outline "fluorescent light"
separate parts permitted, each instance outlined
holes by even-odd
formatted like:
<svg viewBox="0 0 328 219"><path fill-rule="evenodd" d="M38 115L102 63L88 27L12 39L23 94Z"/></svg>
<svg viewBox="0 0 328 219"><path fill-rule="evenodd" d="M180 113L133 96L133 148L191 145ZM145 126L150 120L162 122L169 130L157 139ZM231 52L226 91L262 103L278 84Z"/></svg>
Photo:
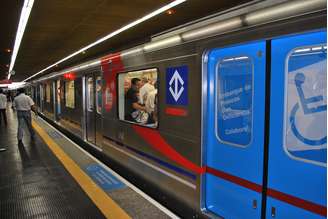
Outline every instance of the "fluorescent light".
<svg viewBox="0 0 328 219"><path fill-rule="evenodd" d="M136 20L122 27L107 35L88 45L78 50L64 58L51 65L31 76L25 79L24 81L26 81L38 75L55 66L71 58L84 51L113 37L124 31L133 27L161 13L186 1L187 0L176 0L148 14L143 17Z"/></svg>
<svg viewBox="0 0 328 219"><path fill-rule="evenodd" d="M223 59L223 62L236 61L240 60L249 59L249 57L245 56L239 56L241 57L237 57L231 58Z"/></svg>
<svg viewBox="0 0 328 219"><path fill-rule="evenodd" d="M286 1L285 3L279 4L275 6L269 7L246 15L245 17L245 21L248 25L259 24L257 23L271 22L269 21L280 19L280 18L292 15L300 14L315 10L319 8L325 8L327 4L327 0L314 0L308 1L300 0L298 1Z"/></svg>
<svg viewBox="0 0 328 219"><path fill-rule="evenodd" d="M324 48L320 46L321 47L312 47L311 50L314 51L322 50Z"/></svg>
<svg viewBox="0 0 328 219"><path fill-rule="evenodd" d="M19 24L17 30L15 41L13 52L11 58L11 62L9 68L8 79L10 79L11 75L10 73L13 69L18 52L24 33L29 16L33 6L34 0L25 0L22 9L20 17Z"/></svg>
<svg viewBox="0 0 328 219"><path fill-rule="evenodd" d="M147 52L159 49L160 48L168 47L174 45L175 45L181 42L181 37L178 35L170 37L169 37L165 39L148 43L142 48Z"/></svg>
<svg viewBox="0 0 328 219"><path fill-rule="evenodd" d="M250 58L246 56L240 56L242 57L237 57L233 58L236 60L241 60Z"/></svg>
<svg viewBox="0 0 328 219"><path fill-rule="evenodd" d="M188 41L215 34L222 33L236 29L242 26L242 21L239 16L231 19L221 21L192 30L182 33L182 38L184 41Z"/></svg>
<svg viewBox="0 0 328 219"><path fill-rule="evenodd" d="M14 83L6 84L0 84L0 87L3 88L8 88L9 90L13 90L17 89L21 87L24 87L26 84L26 82L12 82Z"/></svg>
<svg viewBox="0 0 328 219"><path fill-rule="evenodd" d="M121 56L121 57L125 57L139 54L143 52L143 48L139 46L140 47L137 47L130 49L122 51Z"/></svg>
<svg viewBox="0 0 328 219"><path fill-rule="evenodd" d="M295 53L308 52L312 49L308 48L305 48L303 49L298 49L293 52Z"/></svg>

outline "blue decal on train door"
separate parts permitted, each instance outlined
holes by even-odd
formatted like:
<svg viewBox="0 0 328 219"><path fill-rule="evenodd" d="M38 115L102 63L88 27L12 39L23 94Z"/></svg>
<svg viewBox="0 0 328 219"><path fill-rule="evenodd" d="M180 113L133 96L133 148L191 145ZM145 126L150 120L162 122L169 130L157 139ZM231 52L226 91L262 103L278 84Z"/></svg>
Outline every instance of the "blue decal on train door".
<svg viewBox="0 0 328 219"><path fill-rule="evenodd" d="M206 85L207 89L206 93L204 118L204 140L203 145L205 153L205 164L208 170L204 178L203 204L209 212L225 218L249 218L256 219L261 217L262 186L263 168L264 120L265 90L266 46L264 41L226 48L214 49L208 53L207 59Z"/></svg>
<svg viewBox="0 0 328 219"><path fill-rule="evenodd" d="M268 182L267 218L272 218L273 212L276 219L295 218L304 218L311 219L326 218L326 196L327 191L326 173L327 151L327 112L327 64L326 31L279 38L272 41L272 59L270 127Z"/></svg>

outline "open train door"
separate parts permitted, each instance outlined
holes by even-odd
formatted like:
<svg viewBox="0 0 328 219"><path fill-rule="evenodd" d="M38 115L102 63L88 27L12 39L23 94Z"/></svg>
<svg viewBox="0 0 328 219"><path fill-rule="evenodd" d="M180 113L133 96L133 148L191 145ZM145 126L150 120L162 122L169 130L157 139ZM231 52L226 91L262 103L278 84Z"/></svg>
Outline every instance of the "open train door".
<svg viewBox="0 0 328 219"><path fill-rule="evenodd" d="M327 181L326 174L327 152L327 83L327 64L326 31L310 33L279 38L272 41L272 58L270 132L268 178L267 219L304 218L311 219L326 218Z"/></svg>
<svg viewBox="0 0 328 219"><path fill-rule="evenodd" d="M263 176L264 128L265 92L266 48L265 42L261 41L232 47L215 49L210 50L204 59L203 104L203 137L204 163L207 171L203 178L202 202L207 211L224 218L248 218L257 219L261 217L262 186Z"/></svg>

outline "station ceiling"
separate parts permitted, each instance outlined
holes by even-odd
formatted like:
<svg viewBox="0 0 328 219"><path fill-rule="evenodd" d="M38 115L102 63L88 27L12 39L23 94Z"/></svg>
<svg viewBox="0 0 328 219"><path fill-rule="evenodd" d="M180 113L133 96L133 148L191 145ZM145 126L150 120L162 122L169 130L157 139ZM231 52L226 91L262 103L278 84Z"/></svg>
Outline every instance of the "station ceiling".
<svg viewBox="0 0 328 219"><path fill-rule="evenodd" d="M28 77L87 45L123 26L171 2L171 0L118 0L114 1L108 0L35 0L32 10L23 38L18 54L14 68L16 74L10 78L14 81L21 81ZM94 47L87 50L86 53L79 55L47 71L47 73L59 70L89 59L109 53L118 49L122 49L149 41L151 36L199 18L232 8L250 1L246 0L187 0L187 1L173 8L173 14L163 13L120 34ZM15 37L20 14L24 0L5 0L2 4L0 10L2 19L0 19L2 30L0 36L0 80L5 79L10 62L11 52L5 51L8 49L12 50L14 45Z"/></svg>

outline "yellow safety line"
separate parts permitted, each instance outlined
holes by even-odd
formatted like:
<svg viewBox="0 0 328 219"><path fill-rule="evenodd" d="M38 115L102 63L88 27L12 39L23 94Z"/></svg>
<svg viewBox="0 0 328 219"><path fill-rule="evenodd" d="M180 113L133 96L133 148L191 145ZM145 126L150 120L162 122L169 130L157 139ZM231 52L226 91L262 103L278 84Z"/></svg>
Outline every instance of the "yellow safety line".
<svg viewBox="0 0 328 219"><path fill-rule="evenodd" d="M32 123L33 128L36 130L52 151L56 156L62 163L68 171L78 183L104 215L106 218L115 219L125 219L132 218L123 210L100 188L98 186L68 155L61 149L56 142L54 142L50 136L34 121Z"/></svg>

